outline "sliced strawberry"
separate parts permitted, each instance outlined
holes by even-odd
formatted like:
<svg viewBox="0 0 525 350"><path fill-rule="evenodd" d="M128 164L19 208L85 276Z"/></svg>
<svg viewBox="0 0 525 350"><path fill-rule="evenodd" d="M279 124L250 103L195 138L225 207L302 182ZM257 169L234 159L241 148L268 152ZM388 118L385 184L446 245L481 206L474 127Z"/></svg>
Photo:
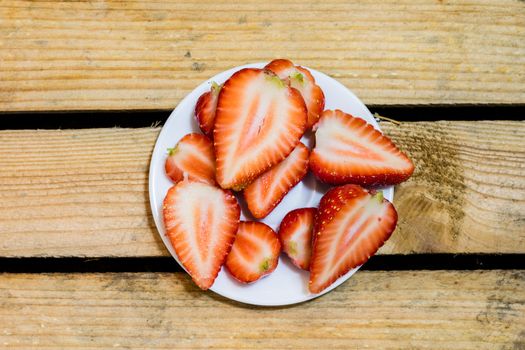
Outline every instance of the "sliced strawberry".
<svg viewBox="0 0 525 350"><path fill-rule="evenodd" d="M261 175L244 190L244 197L247 203L248 208L254 217L259 219L268 215L280 202L289 191L297 184L298 184L307 173L308 167L309 150L304 144L299 143L292 153L283 161Z"/></svg>
<svg viewBox="0 0 525 350"><path fill-rule="evenodd" d="M313 293L321 292L350 270L365 263L384 243L390 236L396 227L397 219L397 213L392 204L383 198L382 192L370 192L357 185L346 185L331 189L321 199L314 229L315 236L310 267L310 275L309 290Z"/></svg>
<svg viewBox="0 0 525 350"><path fill-rule="evenodd" d="M310 156L310 168L317 178L324 182L335 185L350 183L366 186L382 186L398 184L408 179L413 172L414 166L408 157L397 148L391 140L362 119L354 117L339 110L327 110L322 113L315 134L316 144Z"/></svg>
<svg viewBox="0 0 525 350"><path fill-rule="evenodd" d="M309 270L312 248L312 236L314 227L315 217L317 210L316 208L301 208L289 212L283 219L279 228L279 238L281 242L283 250L290 258L293 263L298 267L305 270Z"/></svg>
<svg viewBox="0 0 525 350"><path fill-rule="evenodd" d="M280 242L276 234L270 227L263 223L257 222L241 222L232 248L226 260L226 266L229 272L240 282L247 283L253 282L274 271L277 266L281 247Z"/></svg>
<svg viewBox="0 0 525 350"><path fill-rule="evenodd" d="M305 104L303 99L298 91L285 85L279 78L269 71L251 68L247 68L237 72L225 82L219 96L214 129L214 141L217 166L217 181L222 188L240 190L249 184L258 176L287 157L298 143L305 130L307 117Z"/></svg>
<svg viewBox="0 0 525 350"><path fill-rule="evenodd" d="M239 223L240 208L236 199L231 192L220 189L205 183L187 181L183 181L170 188L164 200L163 215L167 236L170 240L180 262L192 277L194 281L200 288L205 290L211 287L233 244Z"/></svg>
<svg viewBox="0 0 525 350"><path fill-rule="evenodd" d="M196 104L195 109L195 116L201 130L205 135L209 137L213 137L213 130L216 111L219 93L221 89L221 86L214 82L212 82L210 91L206 92L200 96Z"/></svg>
<svg viewBox="0 0 525 350"><path fill-rule="evenodd" d="M211 184L215 184L215 162L213 146L212 142L205 136L200 134L193 133L184 136L177 144L174 148L168 150L169 152L165 165L165 171L168 176L175 183L183 180L186 175L189 180L204 182Z"/></svg>
<svg viewBox="0 0 525 350"><path fill-rule="evenodd" d="M299 66L295 66L291 61L284 59L277 59L270 62L265 68L271 70L283 80L290 84L290 86L297 89L301 94L305 101L308 112L308 117L307 128L311 128L318 120L324 108L325 102L325 97L321 88L317 85L313 76L306 68Z"/></svg>

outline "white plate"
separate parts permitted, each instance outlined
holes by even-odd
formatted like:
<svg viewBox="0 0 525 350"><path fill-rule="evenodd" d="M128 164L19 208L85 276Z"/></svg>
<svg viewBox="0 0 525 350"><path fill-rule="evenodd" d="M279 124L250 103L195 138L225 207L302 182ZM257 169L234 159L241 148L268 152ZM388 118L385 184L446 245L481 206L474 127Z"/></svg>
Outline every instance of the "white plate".
<svg viewBox="0 0 525 350"><path fill-rule="evenodd" d="M243 68L253 67L262 68L265 63L257 63L237 67L218 74L200 85L184 98L171 114L161 131L156 143L150 164L149 183L150 204L156 226L164 243L171 254L180 264L169 240L166 236L162 216L162 202L169 188L173 185L163 171L168 148L172 147L186 134L200 131L194 117L194 110L197 99L203 93L209 90L212 81L222 84L235 72ZM223 268L210 289L216 293L233 300L249 304L269 306L287 305L302 302L317 297L330 291L345 281L359 269L352 269L320 294L311 294L307 289L309 273L298 269L282 254L278 266L273 273L254 283L247 285L237 282ZM293 188L277 207L262 221L277 230L281 220L290 210L303 207L317 207L320 199L329 187L318 182L310 173L303 181ZM337 81L322 73L308 68L326 95L325 109L340 109L353 115L364 119L378 129L378 125L367 107L350 91ZM241 200L241 220L248 220L252 219ZM393 186L383 189L385 198L391 201L393 197ZM302 141L308 146L312 146L312 135L305 135Z"/></svg>

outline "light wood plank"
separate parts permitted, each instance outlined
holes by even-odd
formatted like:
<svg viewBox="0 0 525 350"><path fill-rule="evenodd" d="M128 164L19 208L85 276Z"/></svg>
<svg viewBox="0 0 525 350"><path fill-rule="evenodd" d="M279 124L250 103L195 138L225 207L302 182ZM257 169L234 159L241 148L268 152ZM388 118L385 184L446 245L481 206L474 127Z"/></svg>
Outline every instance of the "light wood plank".
<svg viewBox="0 0 525 350"><path fill-rule="evenodd" d="M329 294L313 301L291 307L265 308L241 305L208 292L199 291L185 274L128 273L124 274L2 274L0 280L0 347L9 349L46 348L92 349L96 348L173 349L355 349L522 349L525 344L525 274L521 271L469 271L367 272L363 271Z"/></svg>
<svg viewBox="0 0 525 350"><path fill-rule="evenodd" d="M109 129L0 131L0 256L26 257L33 256L159 256L168 254L158 236L149 209L147 182L149 160L159 128L125 129ZM399 227L380 253L525 253L525 122L494 122L430 122L404 123L399 126L382 122L382 127L414 160L417 169L412 179L396 188L395 203L400 216Z"/></svg>
<svg viewBox="0 0 525 350"><path fill-rule="evenodd" d="M149 161L159 128L129 129L95 129L51 131L0 131L0 256L151 256L167 254L157 234L149 208L147 181Z"/></svg>
<svg viewBox="0 0 525 350"><path fill-rule="evenodd" d="M287 57L337 78L369 104L484 103L522 103L525 89L525 3L513 0L428 1L424 0L372 0L353 2L338 0L327 2L296 0L245 1L240 3L223 0L191 1L91 1L87 2L21 1L0 1L0 111L96 110L141 109L171 109L200 82L225 69L251 62L265 61L278 57Z"/></svg>
<svg viewBox="0 0 525 350"><path fill-rule="evenodd" d="M382 251L392 253L429 253L496 252L525 253L525 122L478 122L451 122L405 123L399 126L383 123L383 131L411 155L416 165L414 176L408 181L396 187L394 203L399 213L399 223L393 239L389 240Z"/></svg>

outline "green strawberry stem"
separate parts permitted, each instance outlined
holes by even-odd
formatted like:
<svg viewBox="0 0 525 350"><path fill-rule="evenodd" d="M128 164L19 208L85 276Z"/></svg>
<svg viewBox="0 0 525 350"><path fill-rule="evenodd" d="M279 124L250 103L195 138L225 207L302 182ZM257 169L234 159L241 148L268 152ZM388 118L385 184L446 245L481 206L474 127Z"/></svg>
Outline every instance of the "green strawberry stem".
<svg viewBox="0 0 525 350"><path fill-rule="evenodd" d="M264 261L260 266L260 268L262 272L266 272L270 267L270 260L269 258L265 260Z"/></svg>
<svg viewBox="0 0 525 350"><path fill-rule="evenodd" d="M384 198L383 192L382 191L378 191L374 196L373 194L373 199L379 201L377 202L382 203Z"/></svg>
<svg viewBox="0 0 525 350"><path fill-rule="evenodd" d="M220 91L222 87L222 85L220 85L214 81L212 81L211 84L211 88L214 93L218 94Z"/></svg>
<svg viewBox="0 0 525 350"><path fill-rule="evenodd" d="M277 76L275 75L266 75L266 79L273 83L279 88L284 88L285 86L284 82Z"/></svg>
<svg viewBox="0 0 525 350"><path fill-rule="evenodd" d="M304 75L297 71L290 75L291 78L299 82L299 83L303 83L304 81Z"/></svg>

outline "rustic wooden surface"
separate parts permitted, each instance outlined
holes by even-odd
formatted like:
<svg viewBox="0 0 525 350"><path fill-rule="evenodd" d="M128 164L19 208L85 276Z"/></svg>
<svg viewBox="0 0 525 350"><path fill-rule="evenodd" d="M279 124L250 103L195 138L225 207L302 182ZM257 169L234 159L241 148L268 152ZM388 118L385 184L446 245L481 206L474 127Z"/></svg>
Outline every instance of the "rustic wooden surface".
<svg viewBox="0 0 525 350"><path fill-rule="evenodd" d="M151 217L147 188L149 159L160 128L109 129L0 131L0 256L156 256L168 254L158 236ZM442 122L403 123L399 126L382 122L382 128L415 160L416 170L412 179L397 188L394 202L400 213L399 227L381 253L525 253L525 126L525 122Z"/></svg>
<svg viewBox="0 0 525 350"><path fill-rule="evenodd" d="M83 349L103 348L166 349L212 348L217 349L435 349L523 349L525 343L525 273L521 271L492 271L360 272L331 293L313 301L291 307L267 308L245 306L225 299L210 292L202 293L183 273L167 274L143 273L115 274L4 274L0 278L0 347L22 349L56 347Z"/></svg>
<svg viewBox="0 0 525 350"><path fill-rule="evenodd" d="M369 104L388 104L523 103L525 84L525 3L515 0L488 1L408 0L329 1L282 0L236 2L213 0L201 1L87 1L69 2L0 0L0 111L98 110L103 109L171 109L200 82L221 71L241 64L269 60L276 57L287 57L337 78Z"/></svg>
<svg viewBox="0 0 525 350"><path fill-rule="evenodd" d="M284 57L334 76L368 104L393 105L524 104L525 90L525 2L516 0L419 0L311 1L306 0L229 2L225 0L123 1L0 1L0 121L4 112L94 111L115 110L171 110L195 86L218 72L242 64ZM525 349L525 274L523 270L447 271L361 271L325 297L298 305L278 308L262 308L243 305L197 289L185 273L49 273L18 274L0 273L0 349L60 348L97 349L119 348L152 349L168 348L261 349ZM28 122L26 130L0 130L0 257L139 257L168 255L157 233L150 213L147 188L149 159L160 128L39 130ZM380 125L416 161L416 172L410 180L396 188L395 203L401 217L398 228L380 254L444 253L518 253L517 260L525 253L525 121L438 121ZM90 121L76 114L78 126L90 127ZM29 269L31 259L12 259ZM500 113L492 119L506 119Z"/></svg>

